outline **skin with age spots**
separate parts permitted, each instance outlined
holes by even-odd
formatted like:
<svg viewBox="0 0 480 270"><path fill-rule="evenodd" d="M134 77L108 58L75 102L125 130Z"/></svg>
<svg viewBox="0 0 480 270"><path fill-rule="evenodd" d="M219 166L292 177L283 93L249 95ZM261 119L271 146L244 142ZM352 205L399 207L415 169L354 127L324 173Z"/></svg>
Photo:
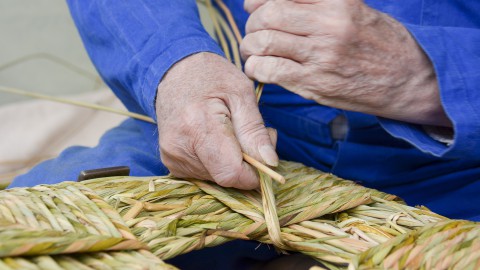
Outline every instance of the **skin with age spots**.
<svg viewBox="0 0 480 270"><path fill-rule="evenodd" d="M241 44L242 57L246 59L245 72L250 78L266 83L277 84L295 93L324 105L417 124L451 127L451 123L445 114L440 102L438 85L431 62L404 26L389 16L370 8L362 0L245 0L245 8L251 15L246 26L246 36ZM238 69L222 57L208 53L200 53L185 58L171 68L158 87L156 105L162 161L174 175L181 177L213 180L222 186L249 189L258 187L258 176L253 168L242 160L242 151L256 159L274 167L279 161L274 149L276 134L265 128L255 100L252 82Z"/></svg>
<svg viewBox="0 0 480 270"><path fill-rule="evenodd" d="M252 82L237 68L225 59L217 55L209 53L199 53L186 58L179 62L171 68L158 87L156 103L160 150L162 161L174 176L180 177L212 180L225 187L234 187L244 189L252 189L258 187L258 176L255 170L242 159L242 151L262 162L275 167L278 163L278 158L275 151L276 131L266 129L256 103Z"/></svg>
<svg viewBox="0 0 480 270"><path fill-rule="evenodd" d="M248 76L261 82L279 85L306 98L331 107L366 113L387 118L423 125L451 126L451 122L447 117L441 105L437 81L431 62L404 26L392 18L369 7L362 0L245 0L245 8L251 15L246 26L247 34L241 46L242 57L246 60L245 71Z"/></svg>

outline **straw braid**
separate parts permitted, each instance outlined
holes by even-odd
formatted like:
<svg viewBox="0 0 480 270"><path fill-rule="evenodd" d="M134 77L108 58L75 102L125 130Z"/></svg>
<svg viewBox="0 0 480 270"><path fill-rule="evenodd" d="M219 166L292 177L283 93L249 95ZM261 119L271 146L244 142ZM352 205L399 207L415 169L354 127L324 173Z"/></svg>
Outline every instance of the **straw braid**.
<svg viewBox="0 0 480 270"><path fill-rule="evenodd" d="M205 247L215 246L236 239L254 240L274 245L283 251L297 251L314 257L332 269L392 269L464 268L475 269L480 260L478 237L480 227L475 222L451 221L424 208L407 206L395 196L360 186L356 184L296 163L282 161L277 171L288 179L285 185L270 182L263 190L275 194L276 206L278 228L273 230L263 211L262 195L257 191L245 191L221 187L211 182L195 180L186 181L167 176L142 178L132 177L117 177L91 180L80 183L66 182L56 185L0 191L0 258L0 269L119 269L124 265L123 259L135 266L141 266L131 255L140 253L151 254L146 251L95 253L73 257L67 255L47 257L38 255L87 251L103 251L114 248L125 250L139 244L135 237L150 248L153 254L165 259ZM17 255L36 255L36 257L9 257ZM162 263L158 268L171 269Z"/></svg>
<svg viewBox="0 0 480 270"><path fill-rule="evenodd" d="M414 231L397 237L383 244L370 249L360 255L349 267L349 269L463 269L480 269L480 227L478 223L466 221L446 221L435 224L428 225L418 231Z"/></svg>
<svg viewBox="0 0 480 270"><path fill-rule="evenodd" d="M117 269L140 270L175 270L176 268L165 263L147 251L142 250L140 251L111 252L103 252L86 254L66 255L46 256L26 257L0 258L0 270L12 270L16 269L29 270L69 270L73 269L90 270L112 270Z"/></svg>
<svg viewBox="0 0 480 270"><path fill-rule="evenodd" d="M169 177L141 178L116 178L92 180L84 184L70 183L0 192L0 256L33 255L135 249L143 247L136 237L162 258L171 258L190 251L220 244L235 239L249 239L272 244L284 251L293 250L313 256L332 269L385 269L423 269L427 268L476 269L480 266L479 242L480 227L476 223L461 221L449 221L425 208L415 208L407 206L395 196L362 187L348 181L293 163L282 162L279 170L288 180L285 185L279 186L261 172L261 193L223 188L212 183L193 180L189 182ZM0 258L0 269L172 269L146 251L117 252L84 254L73 257L68 255ZM221 44L227 56L240 67L238 44L242 38L228 9L221 0L215 0L228 21L212 8L211 0L206 0ZM111 111L110 109L69 101L61 101L73 104ZM154 120L144 116L126 113L130 116L150 122ZM257 101L261 96L263 85L259 84L256 90ZM0 88L18 94L23 91ZM57 100L49 97L35 95L36 97Z"/></svg>
<svg viewBox="0 0 480 270"><path fill-rule="evenodd" d="M355 183L291 162L281 162L277 171L286 177L287 181L284 185L272 184L272 191L276 196L276 208L280 227L278 233L281 242L273 240L264 217L261 194L256 191L245 191L221 187L211 182L194 180L186 181L172 177L148 178L123 177L91 180L82 183L95 191L110 204L116 208L124 218L134 234L162 259L168 259L193 250L218 245L234 239L248 239L276 245L280 249L302 252L325 262L333 268L346 266L359 254L402 233L409 232L430 223L446 219L425 209L415 208L407 206L395 196L360 186Z"/></svg>
<svg viewBox="0 0 480 270"><path fill-rule="evenodd" d="M0 257L24 255L58 254L112 250L138 249L145 247L130 231L123 220L114 209L89 189L80 184L70 185L65 183L55 186L40 186L22 189L12 189L0 192L0 245Z"/></svg>

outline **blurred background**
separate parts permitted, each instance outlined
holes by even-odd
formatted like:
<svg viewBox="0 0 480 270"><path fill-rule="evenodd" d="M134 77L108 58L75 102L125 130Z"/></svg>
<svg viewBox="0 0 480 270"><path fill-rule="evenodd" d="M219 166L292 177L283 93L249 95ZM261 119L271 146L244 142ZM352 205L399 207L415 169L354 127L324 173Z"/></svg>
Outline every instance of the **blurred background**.
<svg viewBox="0 0 480 270"><path fill-rule="evenodd" d="M68 10L65 0L0 0L0 31L2 39L0 43L0 86L16 88L33 92L93 103L115 108L124 108L102 81L88 57ZM64 149L71 145L95 146L103 133L123 121L125 117L103 112L41 100L23 97L0 92L0 187L5 186L16 176L24 173L41 161L55 157ZM212 29L204 8L200 5L200 11L207 29Z"/></svg>
<svg viewBox="0 0 480 270"><path fill-rule="evenodd" d="M103 86L83 47L67 8L65 0L0 0L0 33L2 33L2 41L0 45L0 80L1 84L28 90L33 90L48 94L63 94L63 95L84 93L101 89ZM11 95L0 94L0 104L6 104L26 99Z"/></svg>
<svg viewBox="0 0 480 270"><path fill-rule="evenodd" d="M122 108L121 104L102 82L86 53L64 0L0 0L0 31L2 38L0 45L0 85L51 95L100 104L105 106ZM63 149L72 145L94 146L105 131L121 122L124 118L116 115L40 100L12 95L0 92L0 186L8 184L16 175L24 173L37 163L56 156Z"/></svg>

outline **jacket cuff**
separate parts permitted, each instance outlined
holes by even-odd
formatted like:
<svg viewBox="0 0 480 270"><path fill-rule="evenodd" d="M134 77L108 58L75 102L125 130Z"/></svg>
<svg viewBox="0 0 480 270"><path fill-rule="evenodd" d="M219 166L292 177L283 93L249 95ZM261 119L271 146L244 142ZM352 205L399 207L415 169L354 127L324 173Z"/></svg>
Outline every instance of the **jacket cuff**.
<svg viewBox="0 0 480 270"><path fill-rule="evenodd" d="M385 130L393 136L407 141L422 151L438 157L457 158L474 154L474 149L480 149L480 106L480 95L477 88L480 81L480 76L476 70L478 70L478 60L474 53L468 49L464 50L461 46L462 38L467 40L469 29L450 29L439 27L421 26L404 24L430 59L433 64L437 78L442 106L453 125L453 140L450 144L446 144L432 138L421 126L387 119L379 118L380 123Z"/></svg>

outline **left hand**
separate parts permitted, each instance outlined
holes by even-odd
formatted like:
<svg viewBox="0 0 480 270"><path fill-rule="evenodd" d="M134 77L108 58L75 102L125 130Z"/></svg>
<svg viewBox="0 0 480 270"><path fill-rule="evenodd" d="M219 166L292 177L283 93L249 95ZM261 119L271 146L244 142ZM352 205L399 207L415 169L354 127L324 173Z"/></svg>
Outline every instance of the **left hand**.
<svg viewBox="0 0 480 270"><path fill-rule="evenodd" d="M393 18L369 7L361 0L245 0L245 8L251 15L246 26L246 36L241 45L242 56L246 60L245 71L248 76L261 82L277 84L308 99L312 99L321 104L342 109L366 113L397 120L426 125L452 126L441 105L438 85L432 63L404 26Z"/></svg>

